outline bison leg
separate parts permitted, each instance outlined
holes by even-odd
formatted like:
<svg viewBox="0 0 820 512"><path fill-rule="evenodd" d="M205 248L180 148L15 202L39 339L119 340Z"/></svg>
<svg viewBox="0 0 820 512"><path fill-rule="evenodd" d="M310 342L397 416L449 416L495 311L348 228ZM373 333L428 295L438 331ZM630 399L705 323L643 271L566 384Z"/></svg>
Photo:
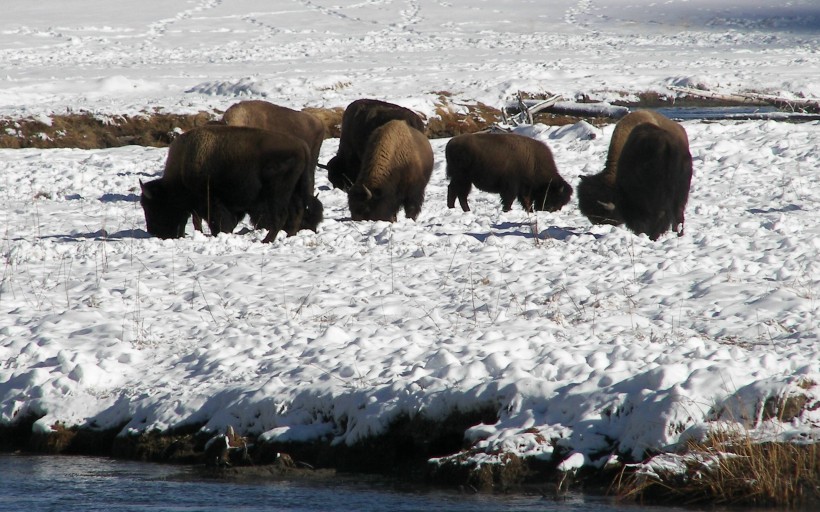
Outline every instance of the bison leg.
<svg viewBox="0 0 820 512"><path fill-rule="evenodd" d="M257 212L259 216L258 226L269 230L263 241L265 243L273 242L279 231L283 229L287 222L292 196L299 193L295 189L298 181L304 170L302 161L296 160L285 161L268 170L262 190L262 206ZM302 206L302 214L304 213L304 201L299 201ZM301 225L301 214L298 221Z"/></svg>
<svg viewBox="0 0 820 512"><path fill-rule="evenodd" d="M243 215L232 212L220 202L212 201L206 210L206 214L200 216L200 224L202 219L206 219L211 235L215 235L219 233L231 233L239 223ZM199 215L195 211L194 216Z"/></svg>
<svg viewBox="0 0 820 512"><path fill-rule="evenodd" d="M447 206L451 209L455 207L455 202L457 195L454 189L452 184L451 183L448 187Z"/></svg>
<svg viewBox="0 0 820 512"><path fill-rule="evenodd" d="M516 198L515 194L507 192L501 192L502 207L502 211L506 212L510 211L514 202Z"/></svg>
<svg viewBox="0 0 820 512"><path fill-rule="evenodd" d="M404 205L405 216L415 221L420 213L424 198L424 194L423 192L420 194L416 194L406 199Z"/></svg>
<svg viewBox="0 0 820 512"><path fill-rule="evenodd" d="M197 231L202 232L202 218L195 212L193 212L192 217L192 222L194 230Z"/></svg>
<svg viewBox="0 0 820 512"><path fill-rule="evenodd" d="M452 180L448 187L448 208L454 208L455 204L455 199L458 198L460 206L465 213L470 211L467 200L467 198L473 185L468 181L464 182L457 180Z"/></svg>
<svg viewBox="0 0 820 512"><path fill-rule="evenodd" d="M521 194L518 199L520 203L525 211L531 213L533 210L533 205L531 196L528 194ZM509 211L508 209L504 211Z"/></svg>
<svg viewBox="0 0 820 512"><path fill-rule="evenodd" d="M288 206L287 219L285 223L284 228L288 236L294 236L301 228L306 206L302 196L300 183L294 191L292 195Z"/></svg>

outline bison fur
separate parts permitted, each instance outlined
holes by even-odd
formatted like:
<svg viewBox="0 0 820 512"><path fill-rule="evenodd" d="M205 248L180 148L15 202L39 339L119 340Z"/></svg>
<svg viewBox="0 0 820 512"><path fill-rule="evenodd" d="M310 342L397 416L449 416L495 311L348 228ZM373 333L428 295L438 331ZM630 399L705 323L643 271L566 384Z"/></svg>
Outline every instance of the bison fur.
<svg viewBox="0 0 820 512"><path fill-rule="evenodd" d="M183 236L188 217L192 214L206 221L212 234L232 232L245 215L249 215L255 227L269 229L263 242L271 242L283 228L288 217L288 207L296 184L309 167L311 161L310 150L303 140L289 135L255 128L214 125L206 125L185 133L173 141L169 149L163 174L160 178L141 184L142 191L140 201L144 211L148 233L161 238L177 238Z"/></svg>
<svg viewBox="0 0 820 512"><path fill-rule="evenodd" d="M432 173L433 165L433 152L427 137L417 129L411 128L404 120L393 120L379 127L371 134L363 160L362 168L355 183L348 189L348 201L352 220L381 220L395 222L399 208L403 207L407 217L415 220L419 214L424 200L425 189Z"/></svg>
<svg viewBox="0 0 820 512"><path fill-rule="evenodd" d="M323 205L314 194L315 172L322 143L325 137L325 127L323 122L313 115L261 100L247 100L235 104L228 108L223 115L222 120L226 125L252 127L289 134L305 141L310 149L311 163L307 172L302 175L291 198L285 230L291 236L301 229L316 230L323 217Z"/></svg>
<svg viewBox="0 0 820 512"><path fill-rule="evenodd" d="M460 135L452 138L446 147L447 174L449 181L447 203L449 208L453 208L457 198L463 211L470 211L467 199L473 185L482 191L500 194L503 211L509 211L516 198L526 211L540 210L557 211L570 201L573 189L559 174L550 149L540 141L520 135L508 133L478 133Z"/></svg>
<svg viewBox="0 0 820 512"><path fill-rule="evenodd" d="M403 120L411 127L423 133L424 125L418 114L404 107L375 99L360 99L353 102L345 109L342 120L340 140L337 153L327 164L328 178L334 187L346 191L355 183L361 168L368 142L372 133L381 126L390 121L397 120Z"/></svg>

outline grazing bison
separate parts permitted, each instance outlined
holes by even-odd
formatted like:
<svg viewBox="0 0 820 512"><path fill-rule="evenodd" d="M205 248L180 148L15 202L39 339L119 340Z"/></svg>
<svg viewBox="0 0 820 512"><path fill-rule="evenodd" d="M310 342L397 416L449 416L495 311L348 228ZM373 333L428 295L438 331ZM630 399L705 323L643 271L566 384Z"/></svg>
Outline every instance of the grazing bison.
<svg viewBox="0 0 820 512"><path fill-rule="evenodd" d="M425 188L431 176L433 167L433 154L431 146L425 135L402 120L393 120L379 127L371 134L362 163L362 168L355 183L348 190L348 202L353 220L382 220L395 222L399 208L403 206L407 217L415 220L420 212L424 197Z"/></svg>
<svg viewBox="0 0 820 512"><path fill-rule="evenodd" d="M532 138L508 133L478 133L460 135L452 138L446 147L447 175L450 181L447 202L449 208L453 208L457 197L464 212L469 210L467 199L473 185L483 191L500 194L504 211L509 211L516 198L526 211L540 210L557 211L569 202L573 189L558 173L551 151L546 145Z"/></svg>
<svg viewBox="0 0 820 512"><path fill-rule="evenodd" d="M681 125L656 112L643 110L631 113L620 120L616 126L610 143L604 171L596 175L582 176L578 187L579 209L592 223L619 225L625 223L629 229L636 233L646 233L653 241L670 228L683 235L684 212L687 201L692 173L692 165L687 133ZM637 130L636 137L631 136Z"/></svg>
<svg viewBox="0 0 820 512"><path fill-rule="evenodd" d="M315 172L322 143L325 137L325 127L321 120L310 114L260 100L250 100L237 103L228 108L223 115L222 121L227 125L252 127L289 134L305 141L310 149L311 159L310 170L302 175L291 198L285 230L291 235L302 229L310 229L315 231L323 216L323 205L314 194Z"/></svg>
<svg viewBox="0 0 820 512"><path fill-rule="evenodd" d="M684 143L681 135L650 123L643 123L633 129L622 149L618 162L618 171L615 178L616 204L626 226L635 233L644 233L652 240L656 240L670 228L682 237L685 218L684 213L688 198L692 174L692 161L688 145Z"/></svg>
<svg viewBox="0 0 820 512"><path fill-rule="evenodd" d="M328 172L328 178L334 187L347 191L355 182L360 171L366 150L366 146L371 135L377 128L392 120L405 120L410 127L424 133L424 124L420 117L409 109L390 103L373 99L361 99L353 102L345 109L342 120L341 133L337 154L326 165Z"/></svg>
<svg viewBox="0 0 820 512"><path fill-rule="evenodd" d="M308 169L311 161L310 150L304 141L289 135L255 128L218 125L206 125L182 134L170 145L162 177L143 184L140 201L144 211L148 232L161 238L175 238L183 236L188 217L192 214L206 221L212 233L230 233L247 213L254 226L269 229L263 242L272 242L288 218L288 208L295 185Z"/></svg>

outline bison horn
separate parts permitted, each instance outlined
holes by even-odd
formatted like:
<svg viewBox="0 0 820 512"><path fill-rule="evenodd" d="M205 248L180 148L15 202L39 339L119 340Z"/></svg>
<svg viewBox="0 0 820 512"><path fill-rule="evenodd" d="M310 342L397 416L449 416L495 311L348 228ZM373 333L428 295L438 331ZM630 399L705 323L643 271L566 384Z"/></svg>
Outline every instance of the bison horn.
<svg viewBox="0 0 820 512"><path fill-rule="evenodd" d="M614 211L615 207L614 203L610 202L606 202L598 201L599 204L604 208L609 211Z"/></svg>
<svg viewBox="0 0 820 512"><path fill-rule="evenodd" d="M366 199L369 200L373 197L372 193L367 187L363 185L363 189L366 195Z"/></svg>
<svg viewBox="0 0 820 512"><path fill-rule="evenodd" d="M149 191L145 186L141 179L139 181L140 185L142 194L144 198L149 200L152 199L151 193Z"/></svg>

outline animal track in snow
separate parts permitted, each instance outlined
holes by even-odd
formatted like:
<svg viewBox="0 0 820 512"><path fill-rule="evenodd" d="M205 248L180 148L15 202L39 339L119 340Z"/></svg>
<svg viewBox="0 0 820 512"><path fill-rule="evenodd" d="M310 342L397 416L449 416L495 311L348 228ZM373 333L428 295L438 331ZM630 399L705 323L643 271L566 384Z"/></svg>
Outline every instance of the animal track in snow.
<svg viewBox="0 0 820 512"><path fill-rule="evenodd" d="M178 12L174 17L163 19L149 25L146 40L152 41L164 36L170 26L180 21L192 18L194 14L207 10L215 8L222 4L224 0L201 0L196 6L190 9Z"/></svg>
<svg viewBox="0 0 820 512"><path fill-rule="evenodd" d="M565 22L571 25L574 25L586 29L588 24L578 22L581 15L589 14L591 12L593 3L592 0L579 0L575 7L570 8L565 12L564 17Z"/></svg>
<svg viewBox="0 0 820 512"><path fill-rule="evenodd" d="M322 14L340 19L346 21L351 21L363 23L377 24L377 22L364 20L360 18L349 15L335 7L325 7L317 4L317 3L310 0L298 0L304 7L318 11ZM383 2L368 2L361 4L357 4L349 6L348 9L355 8L364 5L371 5Z"/></svg>

